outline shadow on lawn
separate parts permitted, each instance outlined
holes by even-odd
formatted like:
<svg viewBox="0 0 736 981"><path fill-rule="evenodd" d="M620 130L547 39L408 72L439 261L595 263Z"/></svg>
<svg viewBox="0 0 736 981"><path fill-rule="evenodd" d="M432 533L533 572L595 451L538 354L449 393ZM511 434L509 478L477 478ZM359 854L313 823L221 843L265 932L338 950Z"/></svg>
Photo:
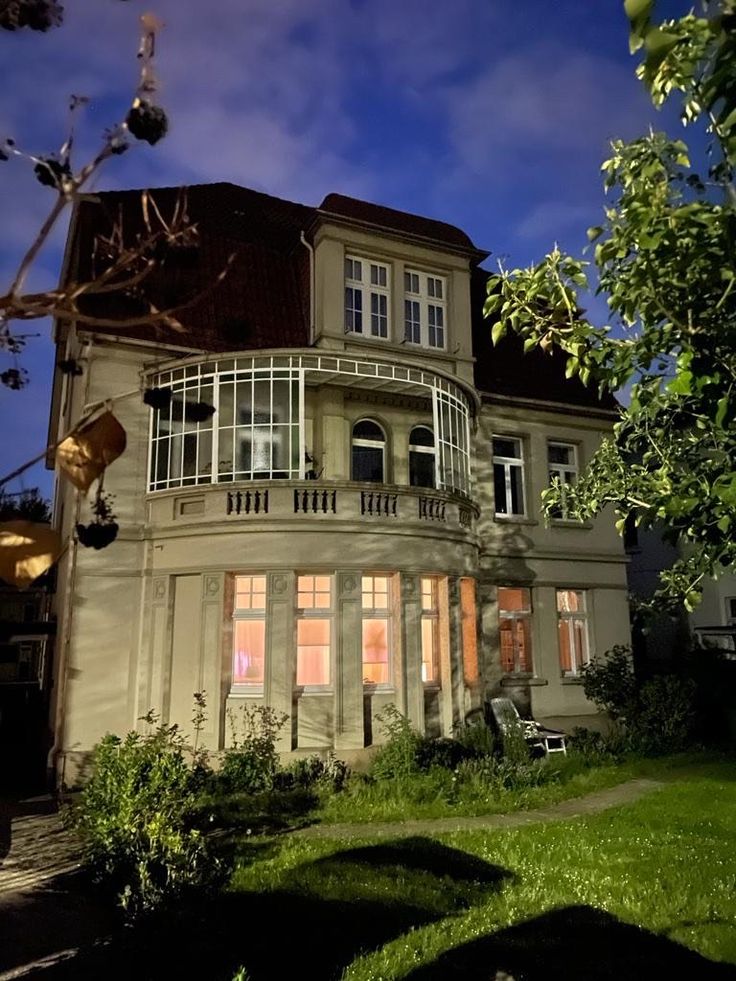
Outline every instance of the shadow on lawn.
<svg viewBox="0 0 736 981"><path fill-rule="evenodd" d="M210 981L229 981L240 964L246 967L250 981L272 981L277 978L307 977L322 981L340 978L345 967L362 953L376 949L413 928L435 922L478 903L512 877L508 871L426 838L409 838L374 846L349 849L302 865L284 875L275 891L226 893L121 931L70 961L42 971L44 980L133 978L142 981L173 977L201 978Z"/></svg>
<svg viewBox="0 0 736 981"><path fill-rule="evenodd" d="M736 968L730 965L714 962L683 946L651 932L625 923L604 911L586 906L573 906L551 911L535 918L448 951L431 964L405 976L404 981L480 981L509 976L517 981L632 981L666 978L690 978L699 981L735 981Z"/></svg>
<svg viewBox="0 0 736 981"><path fill-rule="evenodd" d="M274 891L224 893L142 922L133 929L118 930L96 945L89 945L74 959L42 970L43 981L113 981L133 978L137 981L160 981L164 978L193 978L205 981L229 981L240 965L246 966L249 981L301 977L335 981L358 955L376 950L413 929L442 920L480 903L514 880L511 872L430 839L416 837L339 851L285 872ZM519 981L614 981L687 976L702 981L736 981L736 968L713 962L665 938L631 926L602 911L582 906L556 910L443 953L436 961L405 976L405 981L470 981L508 976Z"/></svg>

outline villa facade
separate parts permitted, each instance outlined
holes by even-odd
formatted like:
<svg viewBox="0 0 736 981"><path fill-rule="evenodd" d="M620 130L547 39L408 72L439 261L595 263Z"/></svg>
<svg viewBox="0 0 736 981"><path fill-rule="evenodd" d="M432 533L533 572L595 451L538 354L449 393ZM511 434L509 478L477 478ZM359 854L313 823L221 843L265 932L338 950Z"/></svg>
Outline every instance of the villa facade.
<svg viewBox="0 0 736 981"><path fill-rule="evenodd" d="M332 194L314 209L223 183L189 188L187 206L198 233L196 246L164 256L149 286L162 308L187 294L196 298L181 314L185 332L74 325L57 327L58 361L77 363L82 374L56 372L49 443L55 442L94 401L108 399L127 434L127 450L104 474L120 530L113 545L97 552L73 541L59 569L53 699L54 763L67 782L103 732L127 732L151 708L164 720L190 729L194 691L207 691L206 743L215 750L227 744L229 710L263 703L289 716L280 747L285 751L324 750L351 757L382 738L375 714L392 702L422 731L447 736L501 690L538 718L568 726L594 712L580 685L580 669L593 654L629 641L625 553L609 514L584 525L561 513L547 526L539 511L540 494L553 474L570 483L616 418L615 404L564 378L564 358L536 352L524 358L514 338L493 347L482 313L485 254L454 226ZM110 222L139 208L140 192L110 192L80 203L70 232L65 275L79 278ZM57 482L56 521L66 535L88 514L88 504L68 482ZM151 388L170 392L169 404L152 410L140 395ZM151 192L162 214L174 204L175 188Z"/></svg>

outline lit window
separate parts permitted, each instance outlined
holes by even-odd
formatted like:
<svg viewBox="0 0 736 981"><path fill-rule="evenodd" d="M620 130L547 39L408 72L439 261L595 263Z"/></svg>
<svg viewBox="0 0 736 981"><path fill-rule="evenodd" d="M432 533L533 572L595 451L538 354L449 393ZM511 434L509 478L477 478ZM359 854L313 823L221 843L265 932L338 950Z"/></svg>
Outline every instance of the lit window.
<svg viewBox="0 0 736 981"><path fill-rule="evenodd" d="M563 674L569 676L578 676L583 666L588 663L590 659L588 633L588 619L586 597L586 591L565 589L556 591L560 661Z"/></svg>
<svg viewBox="0 0 736 981"><path fill-rule="evenodd" d="M496 516L521 516L525 515L524 490L524 478L522 444L520 439L502 436L493 436L493 459L495 510Z"/></svg>
<svg viewBox="0 0 736 981"><path fill-rule="evenodd" d="M387 686L391 681L390 655L391 651L391 632L390 577L384 576L367 575L362 577L362 659L364 684Z"/></svg>
<svg viewBox="0 0 736 981"><path fill-rule="evenodd" d="M417 426L411 430L409 438L409 473L411 486L435 488L435 442L432 430L423 426Z"/></svg>
<svg viewBox="0 0 736 981"><path fill-rule="evenodd" d="M232 686L262 692L264 683L266 639L266 576L235 576L235 599L233 615L233 651Z"/></svg>
<svg viewBox="0 0 736 981"><path fill-rule="evenodd" d="M431 348L444 349L446 345L446 286L443 278L407 270L404 275L405 303L404 338L405 342Z"/></svg>
<svg viewBox="0 0 736 981"><path fill-rule="evenodd" d="M560 506L556 507L552 516L563 520L569 517L566 501L566 487L575 483L578 471L577 462L577 450L573 444L550 442L548 446L548 466L550 482L556 479L561 483L561 499Z"/></svg>
<svg viewBox="0 0 736 981"><path fill-rule="evenodd" d="M332 582L331 576L309 575L298 575L297 580L297 644L296 683L298 687L309 688L328 688L331 683L331 643L333 631Z"/></svg>
<svg viewBox="0 0 736 981"><path fill-rule="evenodd" d="M345 257L345 332L385 339L389 337L389 278L388 267L383 264L353 257Z"/></svg>
<svg viewBox="0 0 736 981"><path fill-rule="evenodd" d="M498 587L498 598L501 665L503 671L508 674L532 673L531 640L531 607L530 590L525 588Z"/></svg>
<svg viewBox="0 0 736 981"><path fill-rule="evenodd" d="M476 581L468 577L460 578L461 633L462 637L463 659L463 670L464 680L467 685L475 685L480 681L478 653L478 630L476 588Z"/></svg>
<svg viewBox="0 0 736 981"><path fill-rule="evenodd" d="M380 426L371 420L363 420L353 425L351 461L351 479L357 481L367 481L379 483L384 482L386 437Z"/></svg>
<svg viewBox="0 0 736 981"><path fill-rule="evenodd" d="M439 580L435 577L421 577L421 642L422 664L422 679L425 684L437 685L440 679L439 668L440 613L439 600Z"/></svg>

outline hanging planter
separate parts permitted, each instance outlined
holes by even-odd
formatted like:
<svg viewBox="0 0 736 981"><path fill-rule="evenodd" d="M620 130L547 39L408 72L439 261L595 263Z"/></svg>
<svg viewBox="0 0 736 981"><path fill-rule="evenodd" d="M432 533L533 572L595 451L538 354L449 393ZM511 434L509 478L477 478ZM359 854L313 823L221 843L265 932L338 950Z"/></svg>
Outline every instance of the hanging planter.
<svg viewBox="0 0 736 981"><path fill-rule="evenodd" d="M80 544L85 547L90 547L97 550L107 547L116 539L119 529L112 508L112 495L103 495L101 483L91 507L95 520L86 525L80 523L76 525L77 538Z"/></svg>
<svg viewBox="0 0 736 981"><path fill-rule="evenodd" d="M147 388L143 394L143 402L155 410L161 410L169 407L172 400L172 390L169 388Z"/></svg>
<svg viewBox="0 0 736 981"><path fill-rule="evenodd" d="M64 440L56 450L56 461L64 475L81 491L86 492L95 480L99 478L107 467L124 452L126 444L126 432L111 412L107 411L82 427Z"/></svg>
<svg viewBox="0 0 736 981"><path fill-rule="evenodd" d="M215 407L205 402L196 402L194 403L184 402L184 417L187 422L198 423L207 421L215 414Z"/></svg>

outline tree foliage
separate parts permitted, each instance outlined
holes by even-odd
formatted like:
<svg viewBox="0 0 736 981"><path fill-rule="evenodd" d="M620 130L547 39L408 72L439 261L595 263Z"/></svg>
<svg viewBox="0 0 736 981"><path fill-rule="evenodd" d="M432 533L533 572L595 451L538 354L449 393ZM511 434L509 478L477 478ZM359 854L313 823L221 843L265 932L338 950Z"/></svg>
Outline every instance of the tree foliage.
<svg viewBox="0 0 736 981"><path fill-rule="evenodd" d="M616 141L602 168L608 200L601 225L589 229L599 293L605 294L617 328L593 326L580 308L578 291L589 287L589 263L554 249L535 267L503 271L489 278L485 313L492 321L493 343L510 330L524 336L524 349L560 347L568 354L567 374L605 391L631 386L630 402L574 488L565 488L565 506L581 518L592 517L608 504L615 508L621 533L627 518L644 527L663 525L669 538L681 546L681 558L663 574L657 601L683 601L689 610L699 602L702 580L736 563L736 186L736 0L703 3L702 16L692 12L679 19L655 23L656 0L624 0L631 27L631 50L643 54L637 71L657 108L671 98L679 98L683 124L704 126L708 136L704 168L693 167L686 142L654 132L628 143ZM543 496L548 514L559 505L560 488L553 486Z"/></svg>

